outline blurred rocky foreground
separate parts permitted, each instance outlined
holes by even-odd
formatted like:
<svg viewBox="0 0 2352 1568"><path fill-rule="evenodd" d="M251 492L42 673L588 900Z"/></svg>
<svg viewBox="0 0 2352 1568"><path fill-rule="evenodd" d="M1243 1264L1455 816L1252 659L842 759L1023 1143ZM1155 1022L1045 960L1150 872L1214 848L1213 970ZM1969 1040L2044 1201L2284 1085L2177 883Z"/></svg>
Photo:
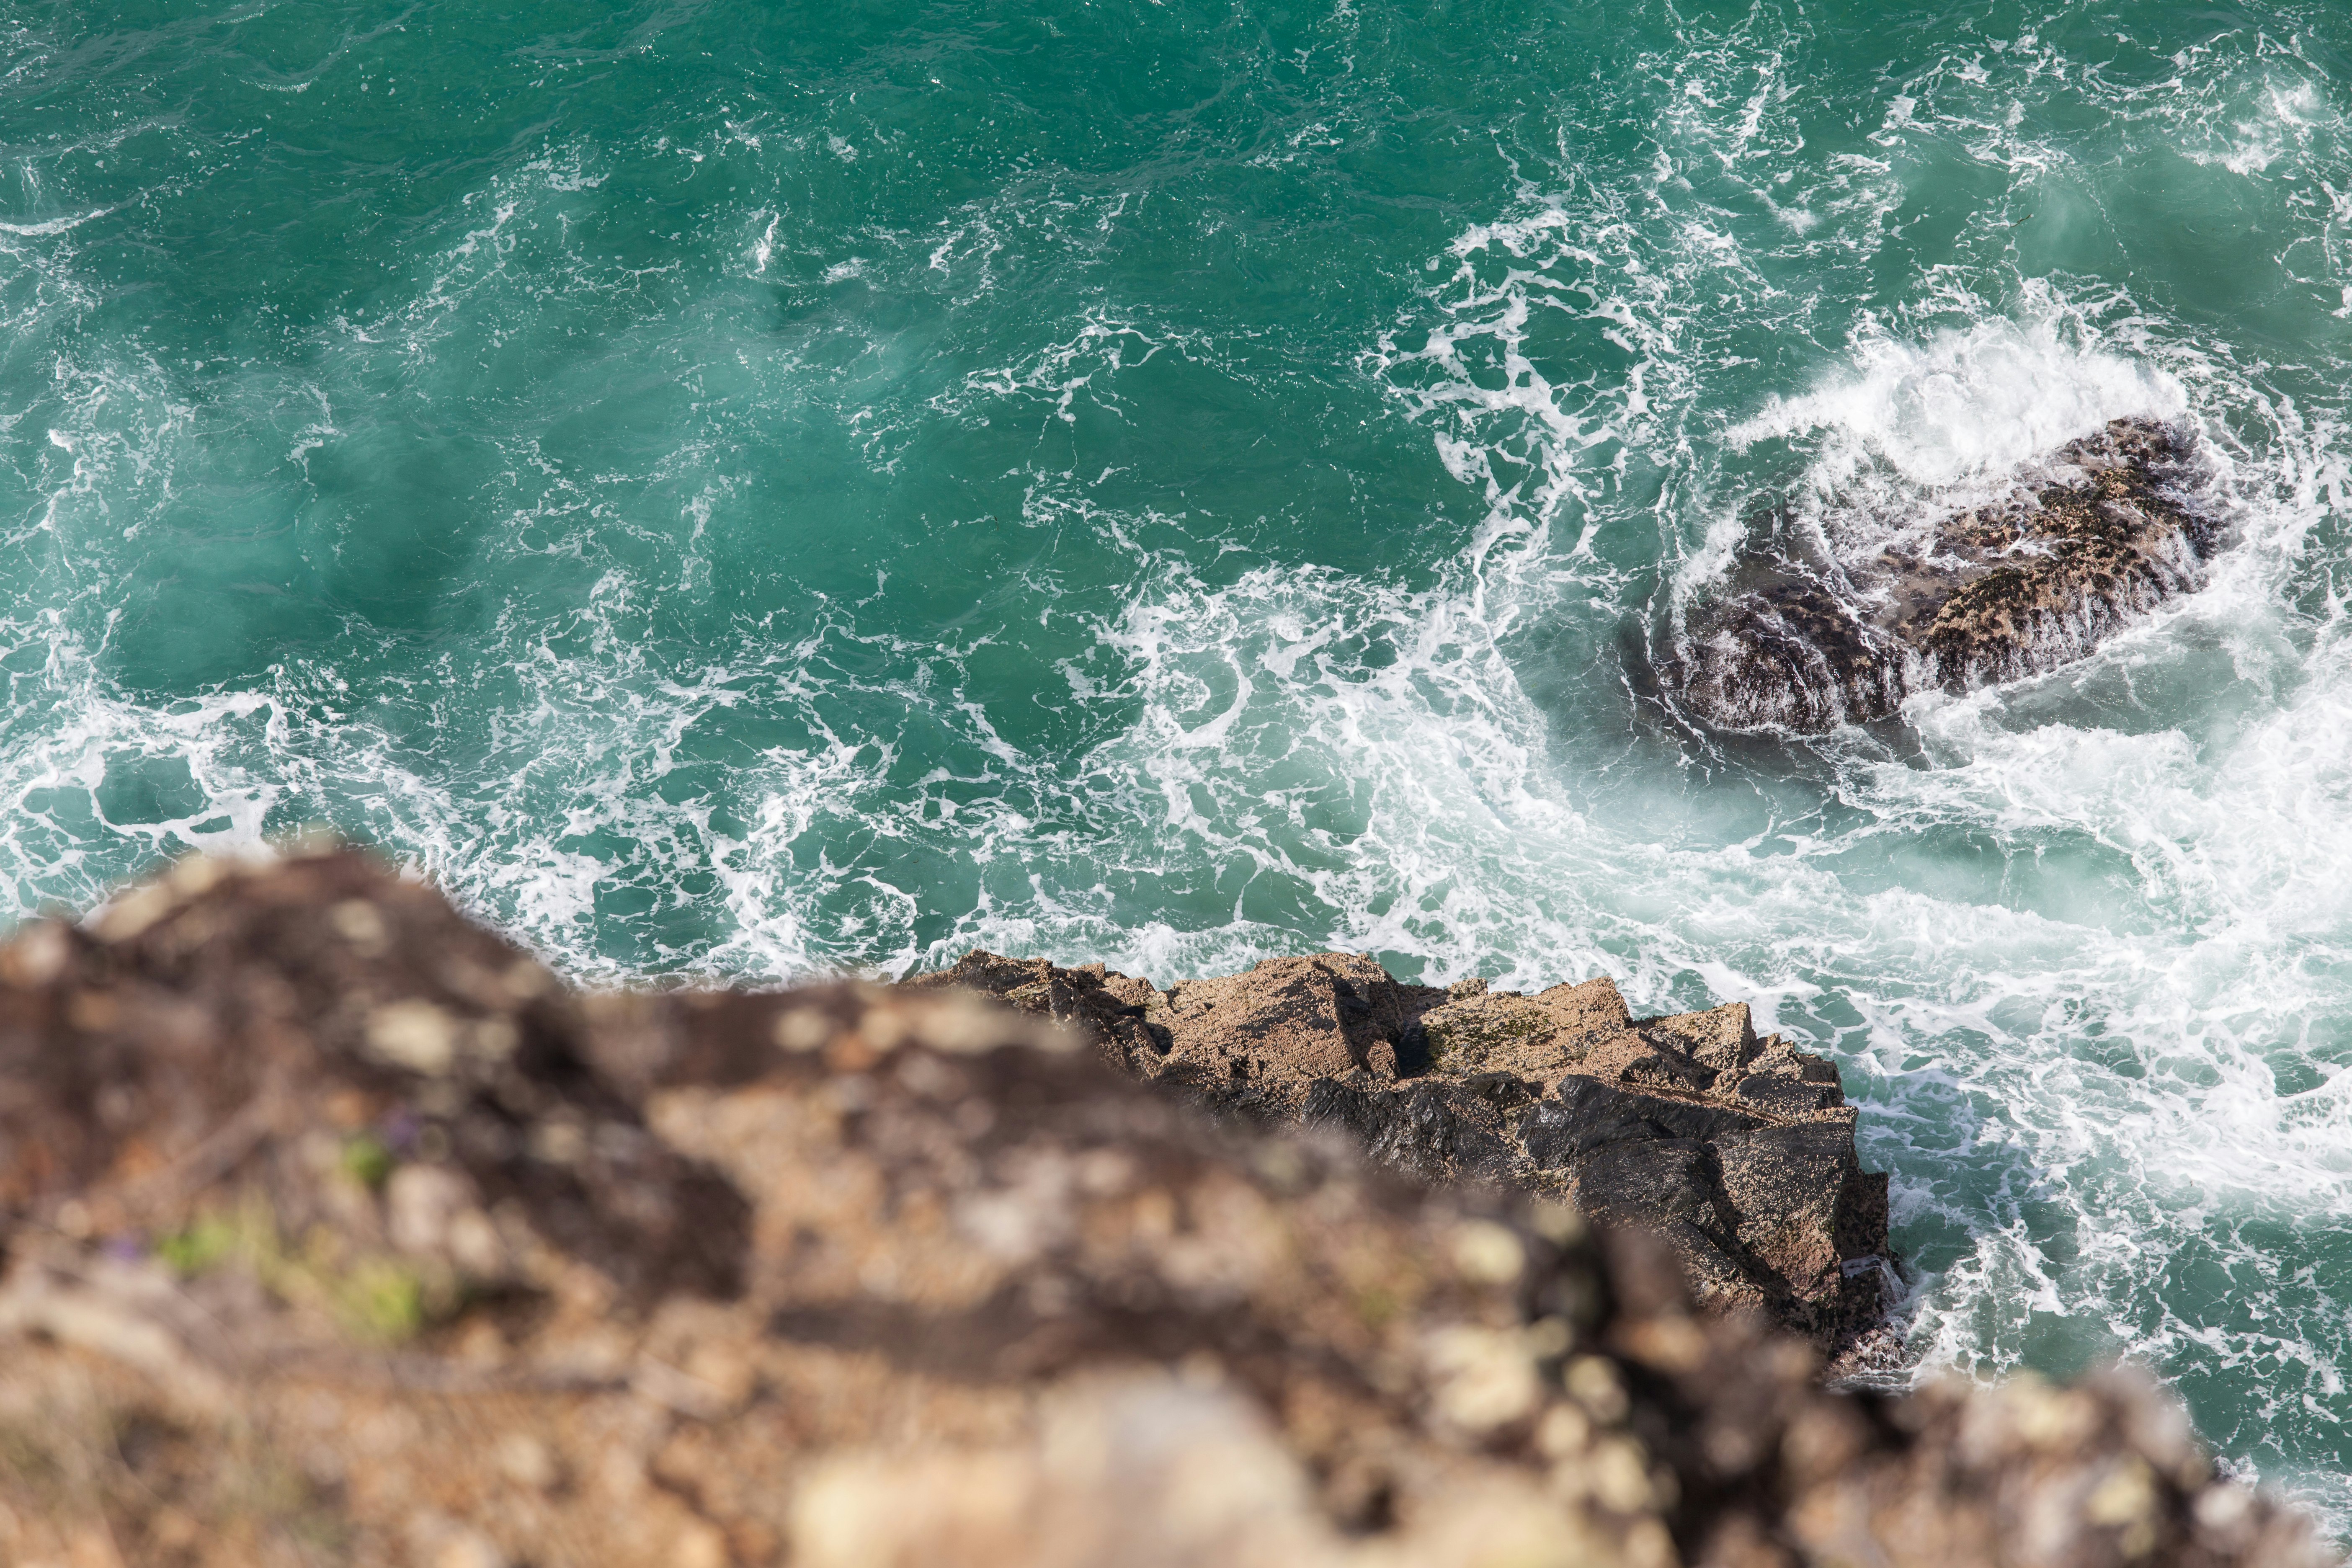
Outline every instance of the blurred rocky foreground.
<svg viewBox="0 0 2352 1568"><path fill-rule="evenodd" d="M811 1568L1394 1564L2304 1564L2327 1561L2299 1518L2211 1477L2177 1407L2130 1378L1878 1397L1823 1392L1814 1351L1749 1312L1695 1315L1670 1253L1635 1231L1592 1231L1566 1205L1457 1184L1419 1187L1360 1160L1343 1116L1301 1133L1263 1128L1108 1069L1080 1031L950 991L836 985L768 994L575 995L530 957L358 855L338 850L253 866L194 859L120 899L88 925L29 925L0 954L0 1561L14 1564L765 1564Z"/></svg>

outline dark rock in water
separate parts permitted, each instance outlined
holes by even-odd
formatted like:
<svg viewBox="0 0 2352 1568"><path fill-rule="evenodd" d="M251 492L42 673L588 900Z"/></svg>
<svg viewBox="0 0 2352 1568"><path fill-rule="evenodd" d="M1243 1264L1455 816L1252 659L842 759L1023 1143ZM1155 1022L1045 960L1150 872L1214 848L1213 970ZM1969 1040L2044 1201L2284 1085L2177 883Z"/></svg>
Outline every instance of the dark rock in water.
<svg viewBox="0 0 2352 1568"><path fill-rule="evenodd" d="M1671 1242L1703 1303L1716 1309L1758 1308L1835 1356L1877 1341L1887 1258L1885 1176L1862 1172L1835 1066L1754 1034L1746 1005L1635 1021L1607 977L1523 996L1467 981L1448 990L1398 982L1369 957L1338 952L1267 961L1244 973L1158 988L1093 964L1072 970L974 951L950 970L908 984L971 989L1081 1026L1110 1064L1186 1093L1213 1110L1267 1124L1296 1123L1342 1131L1381 1162L1421 1182L1501 1184L1570 1201L1601 1222L1648 1228Z"/></svg>
<svg viewBox="0 0 2352 1568"><path fill-rule="evenodd" d="M126 897L86 928L39 921L0 945L0 1562L217 1568L302 1564L584 1568L2320 1568L2303 1517L2214 1475L2178 1405L2136 1375L1843 1394L1822 1387L1815 1355L1751 1315L1696 1314L1665 1250L1520 1193L1390 1179L1347 1145L1198 1110L1089 1058L1088 1042L1255 1108L1339 1121L1438 1173L1572 1167L1586 1199L1641 1207L1689 1248L1824 1266L1878 1217L1838 1184L1852 1148L1837 1114L1743 1110L1752 1080L1832 1087L1825 1067L1753 1037L1739 1008L1635 1025L1602 982L1525 999L1399 986L1360 958L1296 960L1167 994L1111 974L979 957L958 968L1068 1028L957 992L912 986L580 995L427 890L340 852L251 866L198 860ZM1430 1072L1397 1084L1381 1066L1418 1026L1434 1037ZM1345 1068L1299 1083L1289 1060Z"/></svg>
<svg viewBox="0 0 2352 1568"><path fill-rule="evenodd" d="M1924 534L1857 560L1830 559L1780 538L1736 567L1727 594L1694 611L1681 651L1660 673L1701 719L1722 727L1815 732L1892 716L1909 693L1937 688L1954 692L2024 677L2081 658L2136 616L2196 586L2221 536L2215 523L2176 499L2191 463L2184 433L2147 420L2117 420L2055 454L2054 477L1999 503L1953 511Z"/></svg>

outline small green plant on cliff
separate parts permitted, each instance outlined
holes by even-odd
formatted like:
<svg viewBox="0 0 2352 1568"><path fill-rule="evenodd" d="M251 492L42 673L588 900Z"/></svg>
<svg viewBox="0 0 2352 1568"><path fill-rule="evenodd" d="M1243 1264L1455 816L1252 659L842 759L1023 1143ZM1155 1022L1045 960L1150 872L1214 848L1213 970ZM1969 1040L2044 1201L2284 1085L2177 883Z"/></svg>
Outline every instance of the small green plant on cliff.
<svg viewBox="0 0 2352 1568"><path fill-rule="evenodd" d="M373 1135L363 1132L349 1138L341 1148L340 1161L342 1171L372 1191L381 1190L397 1163L388 1147Z"/></svg>
<svg viewBox="0 0 2352 1568"><path fill-rule="evenodd" d="M215 1213L200 1215L184 1229L163 1239L157 1248L158 1254L173 1270L186 1279L207 1271L233 1256L238 1249L241 1229L232 1218Z"/></svg>
<svg viewBox="0 0 2352 1568"><path fill-rule="evenodd" d="M299 1252L289 1247L267 1203L253 1197L231 1209L205 1211L158 1244L157 1253L178 1275L192 1279L230 1263L246 1268L266 1289L286 1302L323 1313L352 1338L393 1344L415 1336L435 1315L434 1306L455 1306L455 1289L434 1290L418 1268L404 1259L353 1249L324 1228L314 1228Z"/></svg>
<svg viewBox="0 0 2352 1568"><path fill-rule="evenodd" d="M394 1260L373 1258L362 1259L348 1271L332 1292L332 1309L341 1324L355 1337L390 1343L411 1339L424 1328L427 1318L425 1284L415 1270Z"/></svg>

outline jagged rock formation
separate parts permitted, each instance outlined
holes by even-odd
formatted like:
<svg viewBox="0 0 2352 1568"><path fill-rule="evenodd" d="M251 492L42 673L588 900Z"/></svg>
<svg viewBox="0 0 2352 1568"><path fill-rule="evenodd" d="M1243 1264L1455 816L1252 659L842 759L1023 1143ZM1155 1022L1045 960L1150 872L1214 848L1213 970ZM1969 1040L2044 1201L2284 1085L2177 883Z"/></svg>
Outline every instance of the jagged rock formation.
<svg viewBox="0 0 2352 1568"><path fill-rule="evenodd" d="M1759 1309L1835 1357L1885 1358L1881 1293L1891 1275L1885 1174L1863 1171L1835 1065L1754 1033L1747 1005L1635 1021L1608 977L1522 996L1470 981L1444 989L1397 982L1370 958L1338 952L1265 961L1246 973L1158 987L1095 964L1071 969L974 951L951 968L908 984L967 989L1084 1028L1113 1066L1187 1091L1217 1110L1343 1130L1380 1161L1423 1183L1490 1183L1566 1202L1601 1222L1641 1225L1670 1242L1702 1303L1714 1310Z"/></svg>
<svg viewBox="0 0 2352 1568"><path fill-rule="evenodd" d="M0 947L0 1555L17 1564L933 1568L1753 1565L2315 1565L2304 1521L2210 1476L2175 1406L2130 1380L1849 1398L1822 1390L1811 1353L1748 1316L1693 1316L1674 1268L1635 1233L1590 1232L1571 1210L1487 1191L1417 1188L1367 1168L1342 1139L1259 1131L1104 1069L1073 1030L958 994L833 984L776 994L574 996L524 955L354 854L324 852L257 868L192 862L82 926L36 922Z"/></svg>
<svg viewBox="0 0 2352 1568"><path fill-rule="evenodd" d="M1892 716L1910 692L1939 688L1955 692L2030 675L2081 658L2136 616L2197 585L2221 536L2215 523L2175 499L2191 458L2183 432L2146 420L2117 420L2057 453L2057 479L2025 489L2006 502L1953 511L1922 534L1853 559L1780 529L1736 568L1723 595L1694 611L1679 655L1661 668L1665 681L1701 720L1725 727L1815 732Z"/></svg>

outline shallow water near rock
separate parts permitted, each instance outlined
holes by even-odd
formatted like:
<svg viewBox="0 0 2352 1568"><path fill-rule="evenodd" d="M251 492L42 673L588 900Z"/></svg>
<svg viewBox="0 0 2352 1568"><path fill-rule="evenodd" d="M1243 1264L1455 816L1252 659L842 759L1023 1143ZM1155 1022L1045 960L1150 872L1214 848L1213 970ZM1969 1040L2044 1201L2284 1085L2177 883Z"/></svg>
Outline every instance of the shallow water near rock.
<svg viewBox="0 0 2352 1568"><path fill-rule="evenodd" d="M1605 971L1645 1014L1751 1000L1760 1025L1837 1059L1917 1281L1906 1308L1927 1368L2071 1370L2126 1354L2168 1377L2221 1454L2351 1525L2352 1311L2352 645L2346 624L2352 16L2316 3L2204 7L1463 5L1240 9L1170 5L920 7L179 5L0 18L0 879L14 915L89 898L158 857L331 821L377 842L584 980L901 973L982 946L1177 980L1333 946L1370 951L1401 977L1534 989ZM2063 670L1803 743L1688 731L1653 702L1649 659L1725 571L1759 507L1836 504L1898 521L2126 416L2184 423L2231 538L2205 584Z"/></svg>

